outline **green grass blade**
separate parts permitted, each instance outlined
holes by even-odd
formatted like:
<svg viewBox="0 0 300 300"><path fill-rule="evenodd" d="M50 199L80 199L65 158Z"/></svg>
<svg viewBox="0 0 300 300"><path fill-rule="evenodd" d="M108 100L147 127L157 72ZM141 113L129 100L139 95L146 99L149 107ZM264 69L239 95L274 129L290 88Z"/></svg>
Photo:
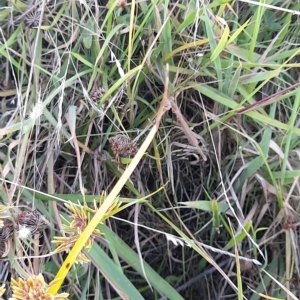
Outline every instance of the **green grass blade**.
<svg viewBox="0 0 300 300"><path fill-rule="evenodd" d="M134 286L120 270L114 263L111 259L102 249L100 246L94 243L92 248L88 252L86 251L85 253L87 256L99 270L101 273L123 299L135 299L140 300L144 299L139 292Z"/></svg>

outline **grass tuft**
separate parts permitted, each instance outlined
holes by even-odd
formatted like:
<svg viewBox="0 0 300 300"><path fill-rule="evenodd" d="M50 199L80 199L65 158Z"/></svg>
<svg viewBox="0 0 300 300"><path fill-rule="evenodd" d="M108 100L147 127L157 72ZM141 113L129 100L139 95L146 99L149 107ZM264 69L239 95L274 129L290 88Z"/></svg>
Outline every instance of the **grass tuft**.
<svg viewBox="0 0 300 300"><path fill-rule="evenodd" d="M27 285L35 286L41 297L80 299L294 299L300 298L299 241L300 208L299 103L299 3L271 1L176 1L95 1L91 0L75 1L48 0L12 1L0 0L0 284L0 297L13 298L19 288L25 298Z"/></svg>

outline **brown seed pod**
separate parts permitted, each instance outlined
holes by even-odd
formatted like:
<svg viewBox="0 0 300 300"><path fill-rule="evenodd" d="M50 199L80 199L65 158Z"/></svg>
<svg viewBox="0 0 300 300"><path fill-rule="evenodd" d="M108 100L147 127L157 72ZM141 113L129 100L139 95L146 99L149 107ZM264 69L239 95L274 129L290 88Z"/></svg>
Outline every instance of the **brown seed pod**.
<svg viewBox="0 0 300 300"><path fill-rule="evenodd" d="M128 158L132 157L137 153L138 149L138 147L136 143L129 137L125 135L119 134L109 139L109 142L111 146L112 150L116 157L124 157Z"/></svg>
<svg viewBox="0 0 300 300"><path fill-rule="evenodd" d="M90 95L91 100L96 103L98 103L101 98L103 97L106 92L106 90L104 88L100 87L98 88L96 88L91 91L89 97Z"/></svg>
<svg viewBox="0 0 300 300"><path fill-rule="evenodd" d="M3 222L4 222L3 226L0 230L0 241L6 241L12 234L14 230L14 225L12 221L6 218Z"/></svg>
<svg viewBox="0 0 300 300"><path fill-rule="evenodd" d="M116 8L124 8L126 6L127 2L127 0L119 0L118 5L117 3ZM107 9L111 8L110 7L110 1L109 1L106 6Z"/></svg>
<svg viewBox="0 0 300 300"><path fill-rule="evenodd" d="M14 229L14 225L12 221L8 219L4 219L4 223L2 228L0 230L0 257L6 257L10 249L10 243L9 239L13 233Z"/></svg>
<svg viewBox="0 0 300 300"><path fill-rule="evenodd" d="M253 269L253 263L251 261L245 260L240 260L240 268L242 272L249 271ZM244 254L245 259L246 258L249 258L250 260L250 255L246 254Z"/></svg>
<svg viewBox="0 0 300 300"><path fill-rule="evenodd" d="M283 223L282 226L283 229L286 230L293 229L291 230L296 231L297 227L296 223L294 223L294 220L292 215L288 215L287 218L287 219L286 223Z"/></svg>
<svg viewBox="0 0 300 300"><path fill-rule="evenodd" d="M34 235L37 231L41 230L44 225L45 225L45 221L41 214L35 209L36 210L30 211L26 211L22 212L17 216L17 220L16 220L18 227L19 232L21 228L27 228L30 232L31 235Z"/></svg>

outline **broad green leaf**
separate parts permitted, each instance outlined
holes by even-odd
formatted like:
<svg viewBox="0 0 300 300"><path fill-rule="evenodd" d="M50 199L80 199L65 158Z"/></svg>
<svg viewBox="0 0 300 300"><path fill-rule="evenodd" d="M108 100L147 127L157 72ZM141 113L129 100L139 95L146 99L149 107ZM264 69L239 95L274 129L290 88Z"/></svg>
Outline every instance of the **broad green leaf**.
<svg viewBox="0 0 300 300"><path fill-rule="evenodd" d="M211 53L211 56L214 60L210 60L213 62L215 68L215 72L217 76L218 87L220 91L223 89L223 76L220 58L219 54L220 54L219 50L224 46L222 45L221 44L218 48L217 45L215 35L213 29L215 25L212 21L206 9L204 13L205 26L207 35L209 41ZM229 32L228 31L226 32L225 30L225 36L226 40L225 42L227 42L227 40ZM225 39L221 39L223 44ZM213 57L212 56L213 54L215 56Z"/></svg>
<svg viewBox="0 0 300 300"><path fill-rule="evenodd" d="M242 173L237 180L234 185L236 191L239 191L244 183L246 179L250 177L259 170L266 160L264 160L262 156L258 156L252 160L248 166ZM269 151L270 141L272 137L272 133L273 131L271 127L265 127L262 139L260 143L261 149L262 150L265 157L268 157ZM272 119L275 115L276 109L276 105L272 105L270 112L270 116ZM268 176L271 176L270 172Z"/></svg>
<svg viewBox="0 0 300 300"><path fill-rule="evenodd" d="M252 75L248 77L244 80L241 81L241 83L245 85L251 83L257 83L261 81L267 80L271 80L273 78L278 76L278 72L277 70L274 70L270 71L266 71L257 73Z"/></svg>
<svg viewBox="0 0 300 300"><path fill-rule="evenodd" d="M121 239L117 235L104 225L98 225L99 230L104 233L106 239L109 241L110 245L114 247L118 254L120 258L121 258L125 261L142 276L144 276L143 269L139 257L135 251L131 248ZM154 270L145 262L143 262L143 265L147 278L153 287L162 294L169 300L183 300L180 294L166 281Z"/></svg>
<svg viewBox="0 0 300 300"><path fill-rule="evenodd" d="M90 251L85 251L86 255L98 269L114 289L120 295L122 299L131 299L142 300L144 299L135 287L124 274L120 270L111 259L103 250L98 244L94 243Z"/></svg>
<svg viewBox="0 0 300 300"><path fill-rule="evenodd" d="M86 49L90 49L92 45L92 42L94 37L92 33L93 32L95 31L94 24L94 20L90 18L89 18L83 30L83 35L82 33L83 39L83 45L84 45Z"/></svg>
<svg viewBox="0 0 300 300"><path fill-rule="evenodd" d="M300 103L300 89L298 86L296 96L294 101L293 106L289 119L288 123L289 129L286 136L285 142L284 153L284 157L283 159L281 173L282 173L281 180L281 184L284 185L285 177L286 177L287 165L289 164L288 160L291 148L291 143L293 132L292 127L297 126Z"/></svg>
<svg viewBox="0 0 300 300"><path fill-rule="evenodd" d="M240 34L248 25L250 21L250 19L248 20L242 25L230 36L228 41L227 44L228 45L230 45Z"/></svg>
<svg viewBox="0 0 300 300"><path fill-rule="evenodd" d="M228 41L229 33L229 28L227 24L224 19L223 19L219 17L218 19L219 21L224 27L221 38L219 42L216 47L212 53L210 58L212 62L219 57L219 56L224 49Z"/></svg>
<svg viewBox="0 0 300 300"><path fill-rule="evenodd" d="M234 109L241 108L240 104L234 101L228 97L213 88L209 86L201 85L194 83L194 84L190 82L190 85L195 89L199 91L208 97L228 107L229 108ZM245 114L263 124L265 125L263 126L272 126L281 129L288 131L289 127L288 125L267 116L266 116L254 111L249 111ZM293 133L299 134L300 136L300 129L296 127L292 128Z"/></svg>

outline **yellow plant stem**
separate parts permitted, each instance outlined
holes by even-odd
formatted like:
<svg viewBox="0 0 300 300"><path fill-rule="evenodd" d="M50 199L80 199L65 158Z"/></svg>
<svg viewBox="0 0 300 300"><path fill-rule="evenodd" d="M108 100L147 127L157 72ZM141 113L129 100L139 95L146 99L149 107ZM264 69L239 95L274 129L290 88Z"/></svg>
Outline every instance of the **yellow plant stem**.
<svg viewBox="0 0 300 300"><path fill-rule="evenodd" d="M55 278L53 285L49 287L49 292L56 294L61 286L68 272L75 261L77 257L80 253L83 247L96 227L103 219L106 213L113 203L116 198L118 197L119 193L129 178L141 159L144 154L147 150L159 127L160 121L164 113L165 106L166 100L168 96L168 64L167 66L166 75L164 96L161 103L157 114L156 121L150 132L134 158L119 180L105 200L75 244L59 270Z"/></svg>

